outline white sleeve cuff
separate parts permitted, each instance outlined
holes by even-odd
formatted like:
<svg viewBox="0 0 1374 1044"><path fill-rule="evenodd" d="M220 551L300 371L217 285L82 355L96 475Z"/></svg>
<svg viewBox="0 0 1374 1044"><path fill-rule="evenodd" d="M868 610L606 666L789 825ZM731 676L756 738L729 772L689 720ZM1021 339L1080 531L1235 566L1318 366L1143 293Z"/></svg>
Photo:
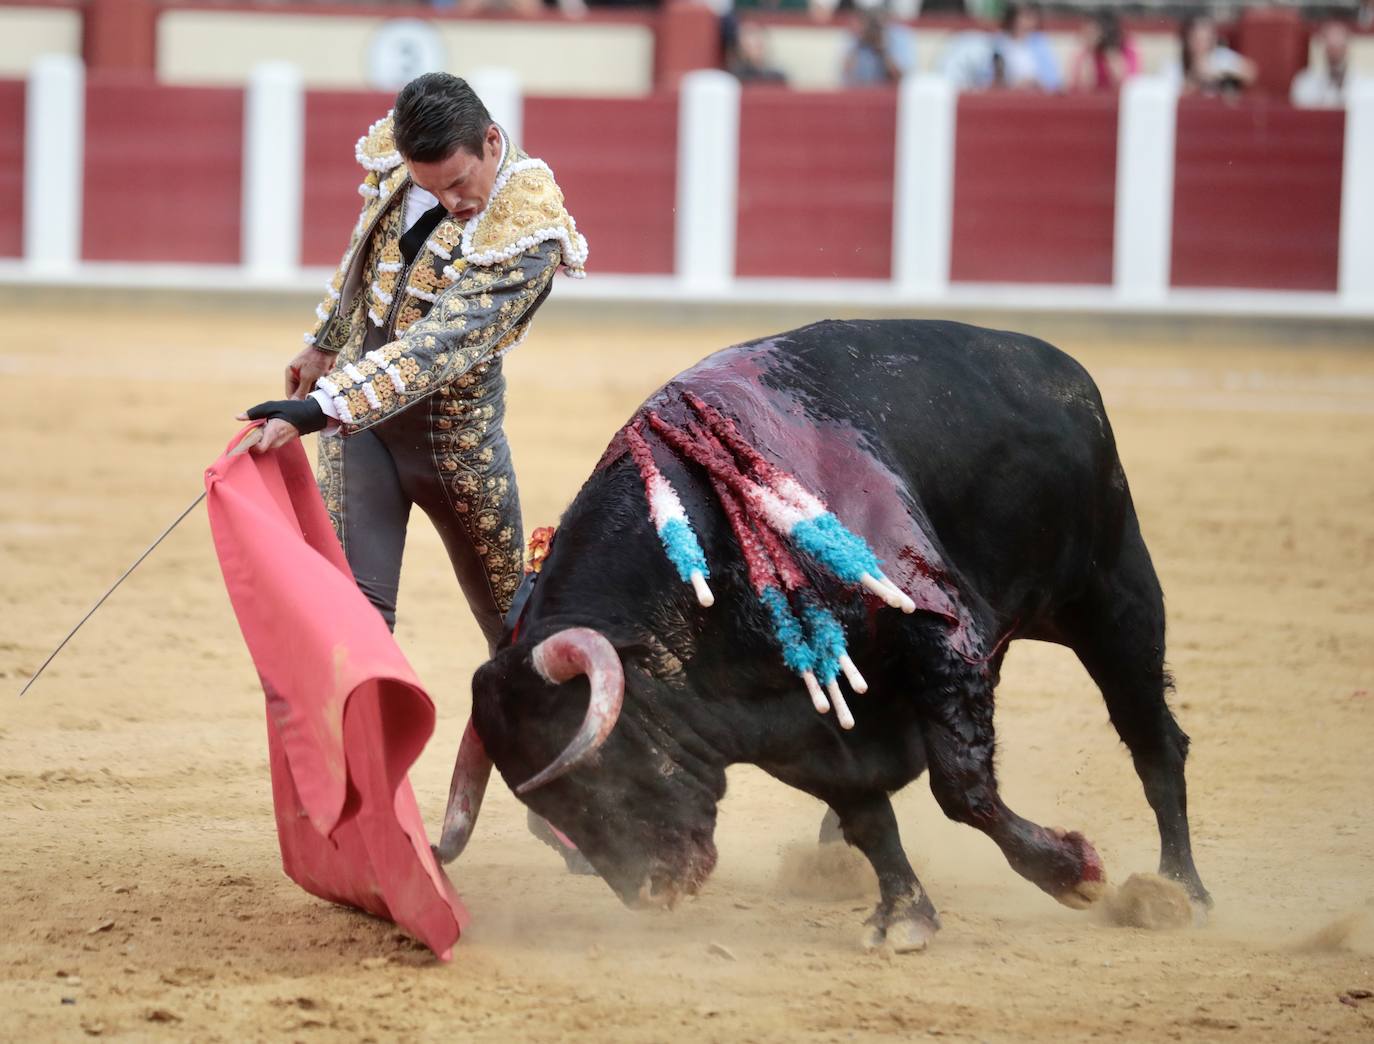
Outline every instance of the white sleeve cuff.
<svg viewBox="0 0 1374 1044"><path fill-rule="evenodd" d="M327 437L337 435L341 427L340 421L331 396L323 390L315 390L308 396L317 402L323 412L329 420L325 428L321 430L320 434Z"/></svg>

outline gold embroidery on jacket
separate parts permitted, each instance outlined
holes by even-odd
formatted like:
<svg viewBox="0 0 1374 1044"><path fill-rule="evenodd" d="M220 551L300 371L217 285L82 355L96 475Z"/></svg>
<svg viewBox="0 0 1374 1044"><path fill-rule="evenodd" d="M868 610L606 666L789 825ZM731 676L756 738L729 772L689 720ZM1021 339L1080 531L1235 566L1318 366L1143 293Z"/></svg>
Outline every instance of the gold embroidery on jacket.
<svg viewBox="0 0 1374 1044"><path fill-rule="evenodd" d="M502 614L508 610L523 573L523 549L520 536L511 514L513 483L506 467L492 468L494 454L487 441L497 420L497 406L485 401L492 393L487 384L492 364L483 362L438 390L434 398L435 458L452 505L481 560L496 603Z"/></svg>

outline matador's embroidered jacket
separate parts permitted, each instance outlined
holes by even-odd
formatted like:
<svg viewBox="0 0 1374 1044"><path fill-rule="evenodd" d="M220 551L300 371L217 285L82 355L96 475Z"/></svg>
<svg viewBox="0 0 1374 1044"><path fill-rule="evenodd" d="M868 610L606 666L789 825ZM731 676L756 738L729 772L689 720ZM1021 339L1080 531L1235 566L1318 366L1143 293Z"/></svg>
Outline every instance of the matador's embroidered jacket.
<svg viewBox="0 0 1374 1044"><path fill-rule="evenodd" d="M340 356L333 371L316 385L330 396L345 435L371 427L518 345L527 333L533 310L547 293L552 276L561 266L570 276L582 277L588 251L548 166L521 153L502 131L505 153L486 209L464 223L445 216L407 268L400 247L409 174L394 144L390 114L359 140L355 156L368 173L359 188L366 202L326 298L317 309L318 323L305 341ZM365 344L379 341L378 333L385 338L380 347L364 352Z"/></svg>

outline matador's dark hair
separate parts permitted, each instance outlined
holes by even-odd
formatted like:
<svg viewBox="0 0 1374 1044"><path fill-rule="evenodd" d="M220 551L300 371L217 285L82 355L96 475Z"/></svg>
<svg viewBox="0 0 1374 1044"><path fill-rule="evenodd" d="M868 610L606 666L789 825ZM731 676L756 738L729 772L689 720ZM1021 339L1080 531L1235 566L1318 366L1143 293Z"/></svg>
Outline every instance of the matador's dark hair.
<svg viewBox="0 0 1374 1044"><path fill-rule="evenodd" d="M460 146L478 157L482 154L487 131L493 122L487 108L466 81L447 73L436 72L425 74L409 82L399 93L394 106L393 131L397 149L404 158L421 162L443 161Z"/></svg>

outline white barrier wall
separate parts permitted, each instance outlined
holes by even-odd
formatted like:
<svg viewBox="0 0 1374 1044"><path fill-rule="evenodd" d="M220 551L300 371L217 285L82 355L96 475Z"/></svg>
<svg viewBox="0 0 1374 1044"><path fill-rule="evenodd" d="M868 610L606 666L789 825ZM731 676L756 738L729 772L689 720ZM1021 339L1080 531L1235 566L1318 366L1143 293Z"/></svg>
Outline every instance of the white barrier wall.
<svg viewBox="0 0 1374 1044"><path fill-rule="evenodd" d="M937 296L945 291L949 281L954 172L954 155L957 94L946 79L932 74L908 77L901 86L898 99L893 236L893 279L899 291L911 296Z"/></svg>
<svg viewBox="0 0 1374 1044"><path fill-rule="evenodd" d="M1339 291L1343 304L1352 309L1374 310L1374 78L1366 77L1355 81L1349 91L1344 155L1339 274Z"/></svg>
<svg viewBox="0 0 1374 1044"><path fill-rule="evenodd" d="M248 278L267 283L290 276L300 267L304 163L304 97L300 72L293 64L274 62L257 66L250 77L245 100L243 167L242 255Z"/></svg>
<svg viewBox="0 0 1374 1044"><path fill-rule="evenodd" d="M1139 303L1163 300L1169 290L1171 253L1176 120L1178 95L1175 85L1164 77L1138 77L1128 81L1121 93L1118 126L1117 175L1114 234L1114 280L1116 291L1123 300Z"/></svg>
<svg viewBox="0 0 1374 1044"><path fill-rule="evenodd" d="M82 54L82 16L80 11L66 8L18 7L0 7L0 77L15 78L26 76L39 56L54 54L78 57Z"/></svg>
<svg viewBox="0 0 1374 1044"><path fill-rule="evenodd" d="M157 22L157 75L162 82L177 84L239 85L245 82L255 66L265 61L291 61L298 65L307 88L366 89L369 47L379 29L393 19L341 15L333 17L259 12L175 9L164 12ZM500 66L512 70L530 93L593 96L641 96L653 88L654 33L649 25L437 19L428 22L439 39L442 68L465 77L477 68Z"/></svg>
<svg viewBox="0 0 1374 1044"><path fill-rule="evenodd" d="M675 266L678 277L691 292L724 290L733 279L735 266L735 238L738 180L738 132L741 87L735 77L717 70L702 70L688 74L682 81L679 115L677 202L675 234Z"/></svg>
<svg viewBox="0 0 1374 1044"><path fill-rule="evenodd" d="M42 57L34 63L28 77L25 104L24 221L24 258L39 273L60 274L74 270L80 258L82 230L85 76L80 58L56 54Z"/></svg>

